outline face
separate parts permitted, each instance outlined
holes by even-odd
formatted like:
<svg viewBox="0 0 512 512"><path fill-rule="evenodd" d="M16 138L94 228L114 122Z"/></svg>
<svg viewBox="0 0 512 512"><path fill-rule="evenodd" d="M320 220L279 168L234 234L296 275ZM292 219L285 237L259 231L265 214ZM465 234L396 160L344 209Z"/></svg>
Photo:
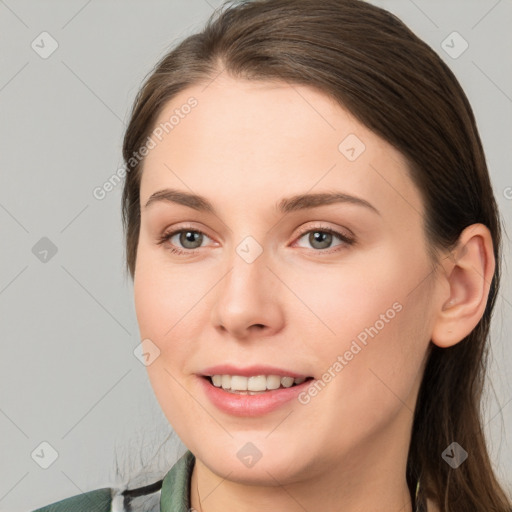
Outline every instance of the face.
<svg viewBox="0 0 512 512"><path fill-rule="evenodd" d="M337 468L376 463L371 454L400 450L405 460L414 405L432 329L430 302L433 280L423 227L423 207L420 194L408 176L406 162L400 153L353 118L345 109L311 87L238 80L221 75L207 87L198 85L181 92L163 109L156 126L174 117L172 129L160 130L145 160L141 183L141 225L134 281L136 311L142 339L161 352L146 369L161 409L186 446L213 472L241 482L268 482L270 473L282 483L298 481ZM186 194L201 196L202 201L183 200ZM230 386L254 390L234 393ZM182 194L163 194L169 189Z"/></svg>

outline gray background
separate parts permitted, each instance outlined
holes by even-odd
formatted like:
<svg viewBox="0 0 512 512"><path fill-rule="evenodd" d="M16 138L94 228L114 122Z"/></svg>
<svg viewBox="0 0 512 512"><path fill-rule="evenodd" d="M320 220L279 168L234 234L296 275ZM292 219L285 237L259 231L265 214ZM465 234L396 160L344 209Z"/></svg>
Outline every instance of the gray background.
<svg viewBox="0 0 512 512"><path fill-rule="evenodd" d="M134 1L108 0L52 1L0 0L0 149L1 161L0 213L1 237L0 295L2 346L0 361L0 511L26 511L83 491L116 484L115 472L116 460L126 481L141 464L147 464L148 482L161 478L184 449L174 434L157 454L157 449L172 432L149 386L145 368L132 353L140 342L133 303L131 282L123 272L123 246L120 211L121 185L117 186L104 200L96 200L92 192L121 167L121 141L130 106L144 76L171 45L199 28L220 1ZM460 80L474 108L500 208L510 230L512 207L511 139L512 111L512 2L508 0L396 0L374 1L395 13L442 56ZM511 336L512 301L510 272L505 263L502 289L493 323L492 360L486 405L486 431L491 437L490 450L498 472L508 489L512 490L512 380L506 373L512 361ZM462 49L462 39L445 39L456 30L470 45L457 59L447 54L442 45L447 40L453 55ZM48 32L59 47L45 60L31 46L34 40L39 52L50 50L52 41L41 32ZM48 442L59 455L47 470L39 466L50 461L51 451L39 443ZM505 261L510 261L510 241L504 238Z"/></svg>

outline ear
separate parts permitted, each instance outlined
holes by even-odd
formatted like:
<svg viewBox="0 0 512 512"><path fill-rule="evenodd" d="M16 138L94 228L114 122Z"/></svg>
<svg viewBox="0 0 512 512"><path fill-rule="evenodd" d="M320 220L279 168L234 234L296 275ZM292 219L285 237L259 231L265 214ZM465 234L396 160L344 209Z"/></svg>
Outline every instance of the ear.
<svg viewBox="0 0 512 512"><path fill-rule="evenodd" d="M495 264L492 237L488 228L482 224L473 224L464 229L460 236L456 247L443 261L444 274L441 278L443 286L447 291L441 299L434 324L431 338L433 343L438 346L444 348L452 346L466 337L477 325L484 313L495 268Z"/></svg>

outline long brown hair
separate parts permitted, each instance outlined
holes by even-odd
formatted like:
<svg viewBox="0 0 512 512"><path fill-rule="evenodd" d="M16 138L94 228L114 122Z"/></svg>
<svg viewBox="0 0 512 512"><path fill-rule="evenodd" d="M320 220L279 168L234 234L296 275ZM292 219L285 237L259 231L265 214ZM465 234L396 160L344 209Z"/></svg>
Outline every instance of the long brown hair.
<svg viewBox="0 0 512 512"><path fill-rule="evenodd" d="M140 182L144 159L134 158L145 144L164 105L187 87L212 80L221 72L240 78L252 80L277 80L313 87L332 98L352 113L358 120L399 150L407 159L411 178L421 193L425 206L425 232L434 262L439 249L453 249L463 228L474 223L484 223L492 234L496 267L485 312L475 329L463 340L450 348L440 348L432 344L417 401L407 465L407 482L413 495L419 477L423 494L433 500L442 512L481 511L510 512L511 504L494 473L485 442L480 408L487 361L487 341L500 278L501 229L499 216L480 139L471 107L455 76L436 53L391 13L360 0L250 0L225 3L213 14L202 31L188 37L160 60L137 95L123 143L123 155L128 170L122 200L127 269L134 278L140 223ZM469 452L467 460L455 470L440 455L454 440Z"/></svg>

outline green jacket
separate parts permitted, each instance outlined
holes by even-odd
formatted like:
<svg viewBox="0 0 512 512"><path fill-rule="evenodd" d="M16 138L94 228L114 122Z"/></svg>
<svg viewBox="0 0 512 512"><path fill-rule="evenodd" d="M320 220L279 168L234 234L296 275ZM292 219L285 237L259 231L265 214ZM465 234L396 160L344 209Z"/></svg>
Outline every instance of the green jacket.
<svg viewBox="0 0 512 512"><path fill-rule="evenodd" d="M190 480L196 457L188 450L175 464L160 482L143 488L128 491L125 496L116 495L116 490L108 487L87 492L47 505L32 512L119 512L125 511L137 512L138 508L146 510L148 498L159 499L160 507L160 512L190 512Z"/></svg>

